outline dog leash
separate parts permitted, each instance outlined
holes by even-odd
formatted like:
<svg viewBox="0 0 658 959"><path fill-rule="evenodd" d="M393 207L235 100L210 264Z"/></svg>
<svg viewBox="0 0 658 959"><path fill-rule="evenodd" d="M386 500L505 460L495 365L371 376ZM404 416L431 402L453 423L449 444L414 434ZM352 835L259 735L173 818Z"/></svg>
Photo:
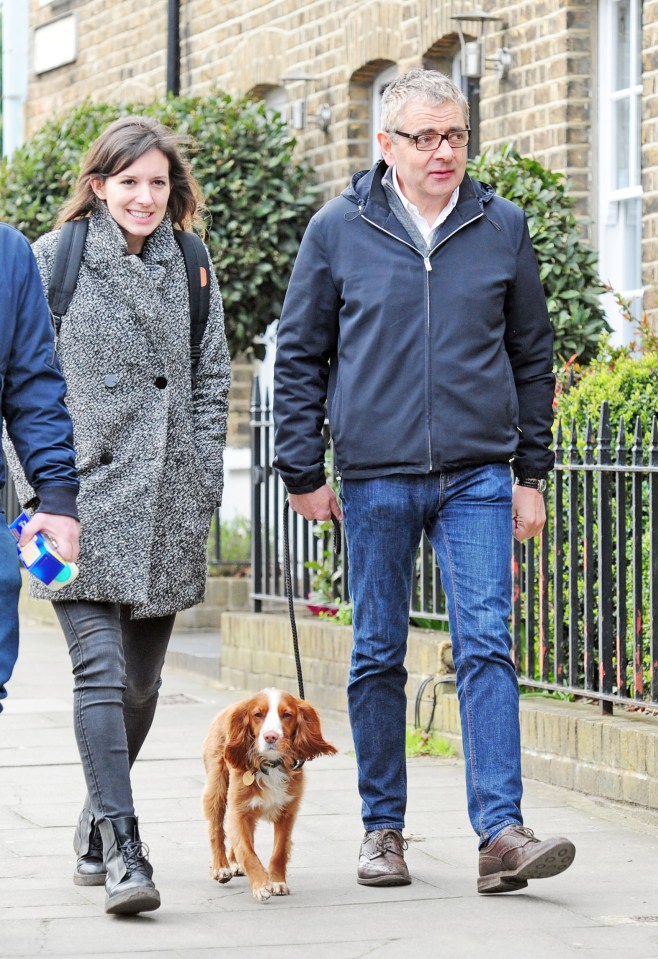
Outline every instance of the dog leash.
<svg viewBox="0 0 658 959"><path fill-rule="evenodd" d="M284 559L284 580L291 627L299 693L300 698L304 699L304 688L299 643L294 606L290 557L289 528L289 501L286 497L283 509ZM340 556L341 544L341 530L339 520L332 514L331 518L334 526L334 553Z"/></svg>

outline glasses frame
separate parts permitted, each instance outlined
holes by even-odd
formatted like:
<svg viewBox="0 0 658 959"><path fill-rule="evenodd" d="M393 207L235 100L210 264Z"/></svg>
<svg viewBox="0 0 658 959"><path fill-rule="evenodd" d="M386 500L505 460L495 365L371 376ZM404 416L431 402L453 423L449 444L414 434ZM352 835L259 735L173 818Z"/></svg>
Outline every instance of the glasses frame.
<svg viewBox="0 0 658 959"><path fill-rule="evenodd" d="M461 149L467 146L470 139L471 128L462 128L457 130L453 130L446 134L441 133L431 134L423 134L413 135L396 129L394 133L414 142L416 149L420 152L434 152L439 149L444 141L447 141L452 150ZM439 141L437 145L433 147L424 149L420 147L418 141L420 137L431 135L439 137ZM468 137L466 143L455 146L452 145L449 138L455 133L467 133Z"/></svg>

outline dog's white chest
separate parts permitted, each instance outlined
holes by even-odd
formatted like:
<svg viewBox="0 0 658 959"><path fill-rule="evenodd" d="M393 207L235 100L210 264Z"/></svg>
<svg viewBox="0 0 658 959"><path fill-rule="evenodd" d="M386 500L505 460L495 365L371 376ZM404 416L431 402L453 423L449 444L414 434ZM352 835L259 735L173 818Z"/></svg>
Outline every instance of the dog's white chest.
<svg viewBox="0 0 658 959"><path fill-rule="evenodd" d="M259 791L252 798L250 802L252 808L260 810L262 815L268 819L275 820L286 806L290 803L293 798L289 791L289 776L282 768L272 768L265 773L261 771L256 773L256 779L259 786Z"/></svg>

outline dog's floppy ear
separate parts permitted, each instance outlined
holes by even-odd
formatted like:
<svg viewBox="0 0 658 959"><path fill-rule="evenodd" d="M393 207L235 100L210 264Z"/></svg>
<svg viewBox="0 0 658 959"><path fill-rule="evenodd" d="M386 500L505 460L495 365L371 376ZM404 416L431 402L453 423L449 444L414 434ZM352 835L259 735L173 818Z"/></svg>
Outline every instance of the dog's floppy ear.
<svg viewBox="0 0 658 959"><path fill-rule="evenodd" d="M231 766L244 769L247 764L247 758L254 741L249 724L250 706L251 700L246 700L235 705L230 715L224 749L224 753L226 760Z"/></svg>
<svg viewBox="0 0 658 959"><path fill-rule="evenodd" d="M311 760L317 756L334 754L338 751L333 745L325 741L322 735L319 717L314 707L304 700L299 700L297 704L298 715L297 720L297 727L293 737L295 758L303 760Z"/></svg>

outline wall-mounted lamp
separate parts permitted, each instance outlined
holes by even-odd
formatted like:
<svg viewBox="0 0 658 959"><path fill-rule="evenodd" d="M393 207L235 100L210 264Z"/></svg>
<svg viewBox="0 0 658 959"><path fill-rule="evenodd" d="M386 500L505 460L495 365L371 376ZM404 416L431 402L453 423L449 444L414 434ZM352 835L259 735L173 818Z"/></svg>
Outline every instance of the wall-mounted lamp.
<svg viewBox="0 0 658 959"><path fill-rule="evenodd" d="M320 104L317 113L308 115L308 104L309 85L316 82L312 76L304 73L282 77L280 82L283 84L303 82L304 86L303 98L291 102L290 121L293 128L297 130L305 130L309 122L316 124L323 133L327 134L331 123L331 106L327 103Z"/></svg>
<svg viewBox="0 0 658 959"><path fill-rule="evenodd" d="M456 21L461 50L461 72L463 77L477 79L484 75L486 64L494 63L494 71L498 79L505 79L508 75L511 62L511 56L509 50L505 47L499 48L494 57L485 57L484 50L484 39L485 27L488 22L501 21L501 18L486 13L480 9L474 9L473 11L450 17ZM463 30L462 21L477 23L476 39L472 41L466 41Z"/></svg>

